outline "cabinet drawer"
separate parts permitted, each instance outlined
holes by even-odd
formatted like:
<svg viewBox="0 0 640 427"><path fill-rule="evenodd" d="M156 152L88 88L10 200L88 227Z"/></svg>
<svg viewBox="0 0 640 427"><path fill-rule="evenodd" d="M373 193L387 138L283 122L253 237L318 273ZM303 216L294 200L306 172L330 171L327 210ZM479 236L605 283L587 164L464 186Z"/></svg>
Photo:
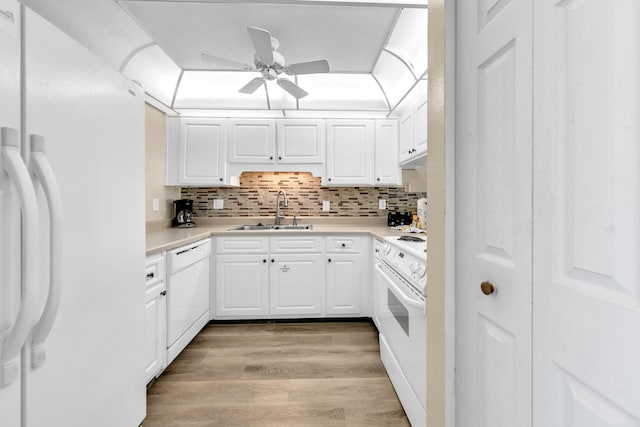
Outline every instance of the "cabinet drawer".
<svg viewBox="0 0 640 427"><path fill-rule="evenodd" d="M268 239L267 237L222 237L216 239L217 243L216 248L218 254L225 253L267 253L269 248Z"/></svg>
<svg viewBox="0 0 640 427"><path fill-rule="evenodd" d="M326 240L326 252L338 252L359 253L363 251L365 246L366 240L364 237L358 236L351 237L345 236L328 236Z"/></svg>
<svg viewBox="0 0 640 427"><path fill-rule="evenodd" d="M322 237L271 237L270 248L271 253L301 253L322 252Z"/></svg>
<svg viewBox="0 0 640 427"><path fill-rule="evenodd" d="M146 275L145 284L147 289L160 281L164 281L165 271L165 259L163 254L157 254L147 257L146 260L145 271Z"/></svg>

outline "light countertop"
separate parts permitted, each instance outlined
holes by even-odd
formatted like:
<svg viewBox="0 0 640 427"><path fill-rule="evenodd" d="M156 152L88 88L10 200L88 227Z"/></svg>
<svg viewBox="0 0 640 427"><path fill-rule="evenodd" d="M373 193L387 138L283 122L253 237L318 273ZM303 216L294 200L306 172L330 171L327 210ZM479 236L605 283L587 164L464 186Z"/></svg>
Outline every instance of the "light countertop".
<svg viewBox="0 0 640 427"><path fill-rule="evenodd" d="M381 239L390 236L406 234L392 229L386 225L386 218L364 218L342 217L331 218L323 217L304 217L298 219L298 224L312 224L313 228L309 230L286 230L228 231L237 225L262 223L267 224L273 223L273 217L235 217L233 218L207 218L195 219L199 226L192 228L171 228L166 221L147 223L146 250L147 255L171 249L206 238L213 236L252 236L261 235L265 236L284 235L290 236L301 235L354 234L365 234ZM288 218L282 224L290 224L292 219Z"/></svg>

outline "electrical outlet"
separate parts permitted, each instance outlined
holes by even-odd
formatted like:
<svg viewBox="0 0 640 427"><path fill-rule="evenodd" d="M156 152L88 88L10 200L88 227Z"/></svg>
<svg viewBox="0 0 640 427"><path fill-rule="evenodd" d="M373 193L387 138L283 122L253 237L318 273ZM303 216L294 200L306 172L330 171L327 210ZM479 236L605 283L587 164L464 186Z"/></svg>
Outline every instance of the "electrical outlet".
<svg viewBox="0 0 640 427"><path fill-rule="evenodd" d="M323 211L330 211L330 201L326 200L324 201L323 202L322 207Z"/></svg>
<svg viewBox="0 0 640 427"><path fill-rule="evenodd" d="M154 198L152 201L152 207L155 212L159 211L159 200L158 198Z"/></svg>
<svg viewBox="0 0 640 427"><path fill-rule="evenodd" d="M220 210L224 208L224 200L222 199L214 199L213 202L213 209L218 210Z"/></svg>
<svg viewBox="0 0 640 427"><path fill-rule="evenodd" d="M383 210L385 210L387 208L387 204L385 199L379 199L378 202L378 209Z"/></svg>

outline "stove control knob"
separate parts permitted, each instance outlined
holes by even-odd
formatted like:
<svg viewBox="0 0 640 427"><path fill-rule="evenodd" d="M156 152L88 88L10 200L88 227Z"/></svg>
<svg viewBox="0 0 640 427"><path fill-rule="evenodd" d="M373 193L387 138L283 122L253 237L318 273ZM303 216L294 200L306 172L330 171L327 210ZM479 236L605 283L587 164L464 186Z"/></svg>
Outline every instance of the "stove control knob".
<svg viewBox="0 0 640 427"><path fill-rule="evenodd" d="M424 278L423 277L425 276L426 272L426 267L424 266L420 266L416 269L415 274L418 279Z"/></svg>
<svg viewBox="0 0 640 427"><path fill-rule="evenodd" d="M409 271L413 274L415 274L419 267L417 263L415 262L413 262L409 264Z"/></svg>
<svg viewBox="0 0 640 427"><path fill-rule="evenodd" d="M387 242L386 241L383 245L381 250L384 255L388 255L391 250L391 245Z"/></svg>

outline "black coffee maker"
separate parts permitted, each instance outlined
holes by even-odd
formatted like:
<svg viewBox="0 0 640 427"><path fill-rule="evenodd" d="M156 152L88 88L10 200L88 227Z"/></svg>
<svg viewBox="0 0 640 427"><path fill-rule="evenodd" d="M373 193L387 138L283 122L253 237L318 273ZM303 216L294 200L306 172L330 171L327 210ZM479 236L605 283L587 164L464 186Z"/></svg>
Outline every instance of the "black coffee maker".
<svg viewBox="0 0 640 427"><path fill-rule="evenodd" d="M172 227L178 227L182 228L195 227L196 225L192 218L193 216L193 200L187 199L182 199L173 201L174 217L172 223Z"/></svg>

